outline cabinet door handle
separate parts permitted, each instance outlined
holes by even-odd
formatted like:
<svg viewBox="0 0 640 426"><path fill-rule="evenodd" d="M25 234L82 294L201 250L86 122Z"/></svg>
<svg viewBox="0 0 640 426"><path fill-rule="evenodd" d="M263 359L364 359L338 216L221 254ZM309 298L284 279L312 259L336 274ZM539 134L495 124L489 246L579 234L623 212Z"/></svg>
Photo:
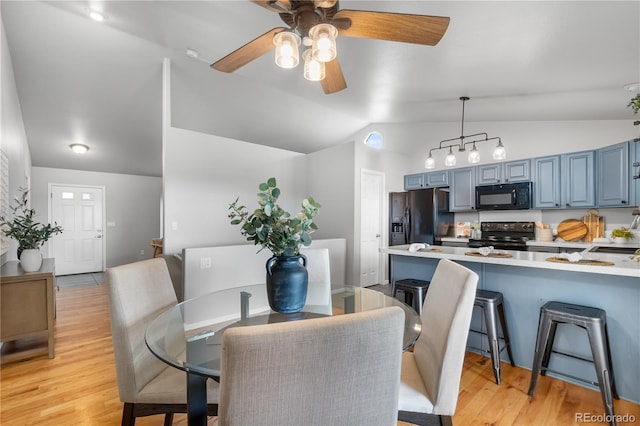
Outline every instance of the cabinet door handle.
<svg viewBox="0 0 640 426"><path fill-rule="evenodd" d="M570 204L568 203L567 202L566 207L570 207Z"/></svg>

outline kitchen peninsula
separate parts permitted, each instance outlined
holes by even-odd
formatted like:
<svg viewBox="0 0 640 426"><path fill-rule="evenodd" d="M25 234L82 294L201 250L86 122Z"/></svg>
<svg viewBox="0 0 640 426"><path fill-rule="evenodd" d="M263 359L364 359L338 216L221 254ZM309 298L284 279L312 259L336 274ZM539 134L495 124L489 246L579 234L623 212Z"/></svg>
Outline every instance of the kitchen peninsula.
<svg viewBox="0 0 640 426"><path fill-rule="evenodd" d="M458 262L479 274L478 288L501 292L504 296L506 313L515 363L519 366L530 369L532 364L537 331L540 306L548 301L553 300L601 308L606 312L616 386L620 398L640 404L640 295L640 262L632 260L629 255L595 253L585 253L583 259L596 260L606 262L605 266L585 264L553 262L546 259L558 255L549 253L525 251L501 251L503 257L467 255L478 250L461 247L430 246L412 253L408 245L383 248L381 252L390 256L390 282L407 278L430 280L440 259L446 258ZM563 351L591 358L588 339L584 330L574 326L562 325L557 329L556 348ZM552 354L550 368L595 382L593 364ZM486 339L471 333L470 342L473 346L487 348ZM484 327L479 312L474 312L471 328L480 329Z"/></svg>

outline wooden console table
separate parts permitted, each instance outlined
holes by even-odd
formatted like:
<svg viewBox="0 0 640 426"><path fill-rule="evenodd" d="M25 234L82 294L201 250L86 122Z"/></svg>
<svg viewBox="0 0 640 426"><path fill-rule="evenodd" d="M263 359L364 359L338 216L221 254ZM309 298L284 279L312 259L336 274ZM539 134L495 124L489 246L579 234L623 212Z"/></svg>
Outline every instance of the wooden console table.
<svg viewBox="0 0 640 426"><path fill-rule="evenodd" d="M18 261L9 261L2 266L0 274L0 339L3 343L2 354L2 363L48 353L49 358L54 358L54 329L55 301L54 288L55 284L54 259L44 259L41 269L35 272L24 272ZM11 346L19 346L19 340L40 337L46 337L47 345L26 345L26 350L16 351L10 351Z"/></svg>

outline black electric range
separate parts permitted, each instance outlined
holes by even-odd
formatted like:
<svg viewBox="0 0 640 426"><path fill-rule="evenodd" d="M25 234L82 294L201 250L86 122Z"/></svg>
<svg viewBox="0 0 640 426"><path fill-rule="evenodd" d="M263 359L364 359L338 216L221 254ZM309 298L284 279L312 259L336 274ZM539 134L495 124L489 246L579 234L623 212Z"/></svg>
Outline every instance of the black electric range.
<svg viewBox="0 0 640 426"><path fill-rule="evenodd" d="M496 249L503 250L515 250L526 251L527 247L526 242L535 239L535 222L482 222L480 226L481 232L481 238L475 239L469 239L469 248L476 248L488 246L492 246Z"/></svg>

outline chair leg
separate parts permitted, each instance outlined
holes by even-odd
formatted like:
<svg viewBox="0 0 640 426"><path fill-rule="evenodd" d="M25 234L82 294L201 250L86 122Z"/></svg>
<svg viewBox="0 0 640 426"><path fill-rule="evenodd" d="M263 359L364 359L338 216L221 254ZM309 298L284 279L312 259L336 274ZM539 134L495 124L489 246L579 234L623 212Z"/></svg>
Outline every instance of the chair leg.
<svg viewBox="0 0 640 426"><path fill-rule="evenodd" d="M483 306L483 312L485 319L487 330L487 334L490 347L490 351L493 367L494 376L497 384L501 384L500 373L500 354L498 336L497 328L496 307L494 303L488 303Z"/></svg>
<svg viewBox="0 0 640 426"><path fill-rule="evenodd" d="M131 426L135 425L134 403L124 403L122 418L121 425L124 426Z"/></svg>
<svg viewBox="0 0 640 426"><path fill-rule="evenodd" d="M440 418L440 424L443 426L453 426L452 417L450 416L439 416Z"/></svg>
<svg viewBox="0 0 640 426"><path fill-rule="evenodd" d="M165 413L164 426L171 426L173 422L173 413L171 412Z"/></svg>
<svg viewBox="0 0 640 426"><path fill-rule="evenodd" d="M452 426L452 421L451 416L445 416L433 414L415 412L405 411L398 411L398 421L409 423L420 426L431 426L437 423L435 420L437 418L439 423L444 426Z"/></svg>
<svg viewBox="0 0 640 426"><path fill-rule="evenodd" d="M544 353L542 360L542 367L544 367L541 372L542 376L546 376L548 366L550 362L550 358L554 342L558 323L555 321L550 320L550 324L549 331L546 344L545 346Z"/></svg>

